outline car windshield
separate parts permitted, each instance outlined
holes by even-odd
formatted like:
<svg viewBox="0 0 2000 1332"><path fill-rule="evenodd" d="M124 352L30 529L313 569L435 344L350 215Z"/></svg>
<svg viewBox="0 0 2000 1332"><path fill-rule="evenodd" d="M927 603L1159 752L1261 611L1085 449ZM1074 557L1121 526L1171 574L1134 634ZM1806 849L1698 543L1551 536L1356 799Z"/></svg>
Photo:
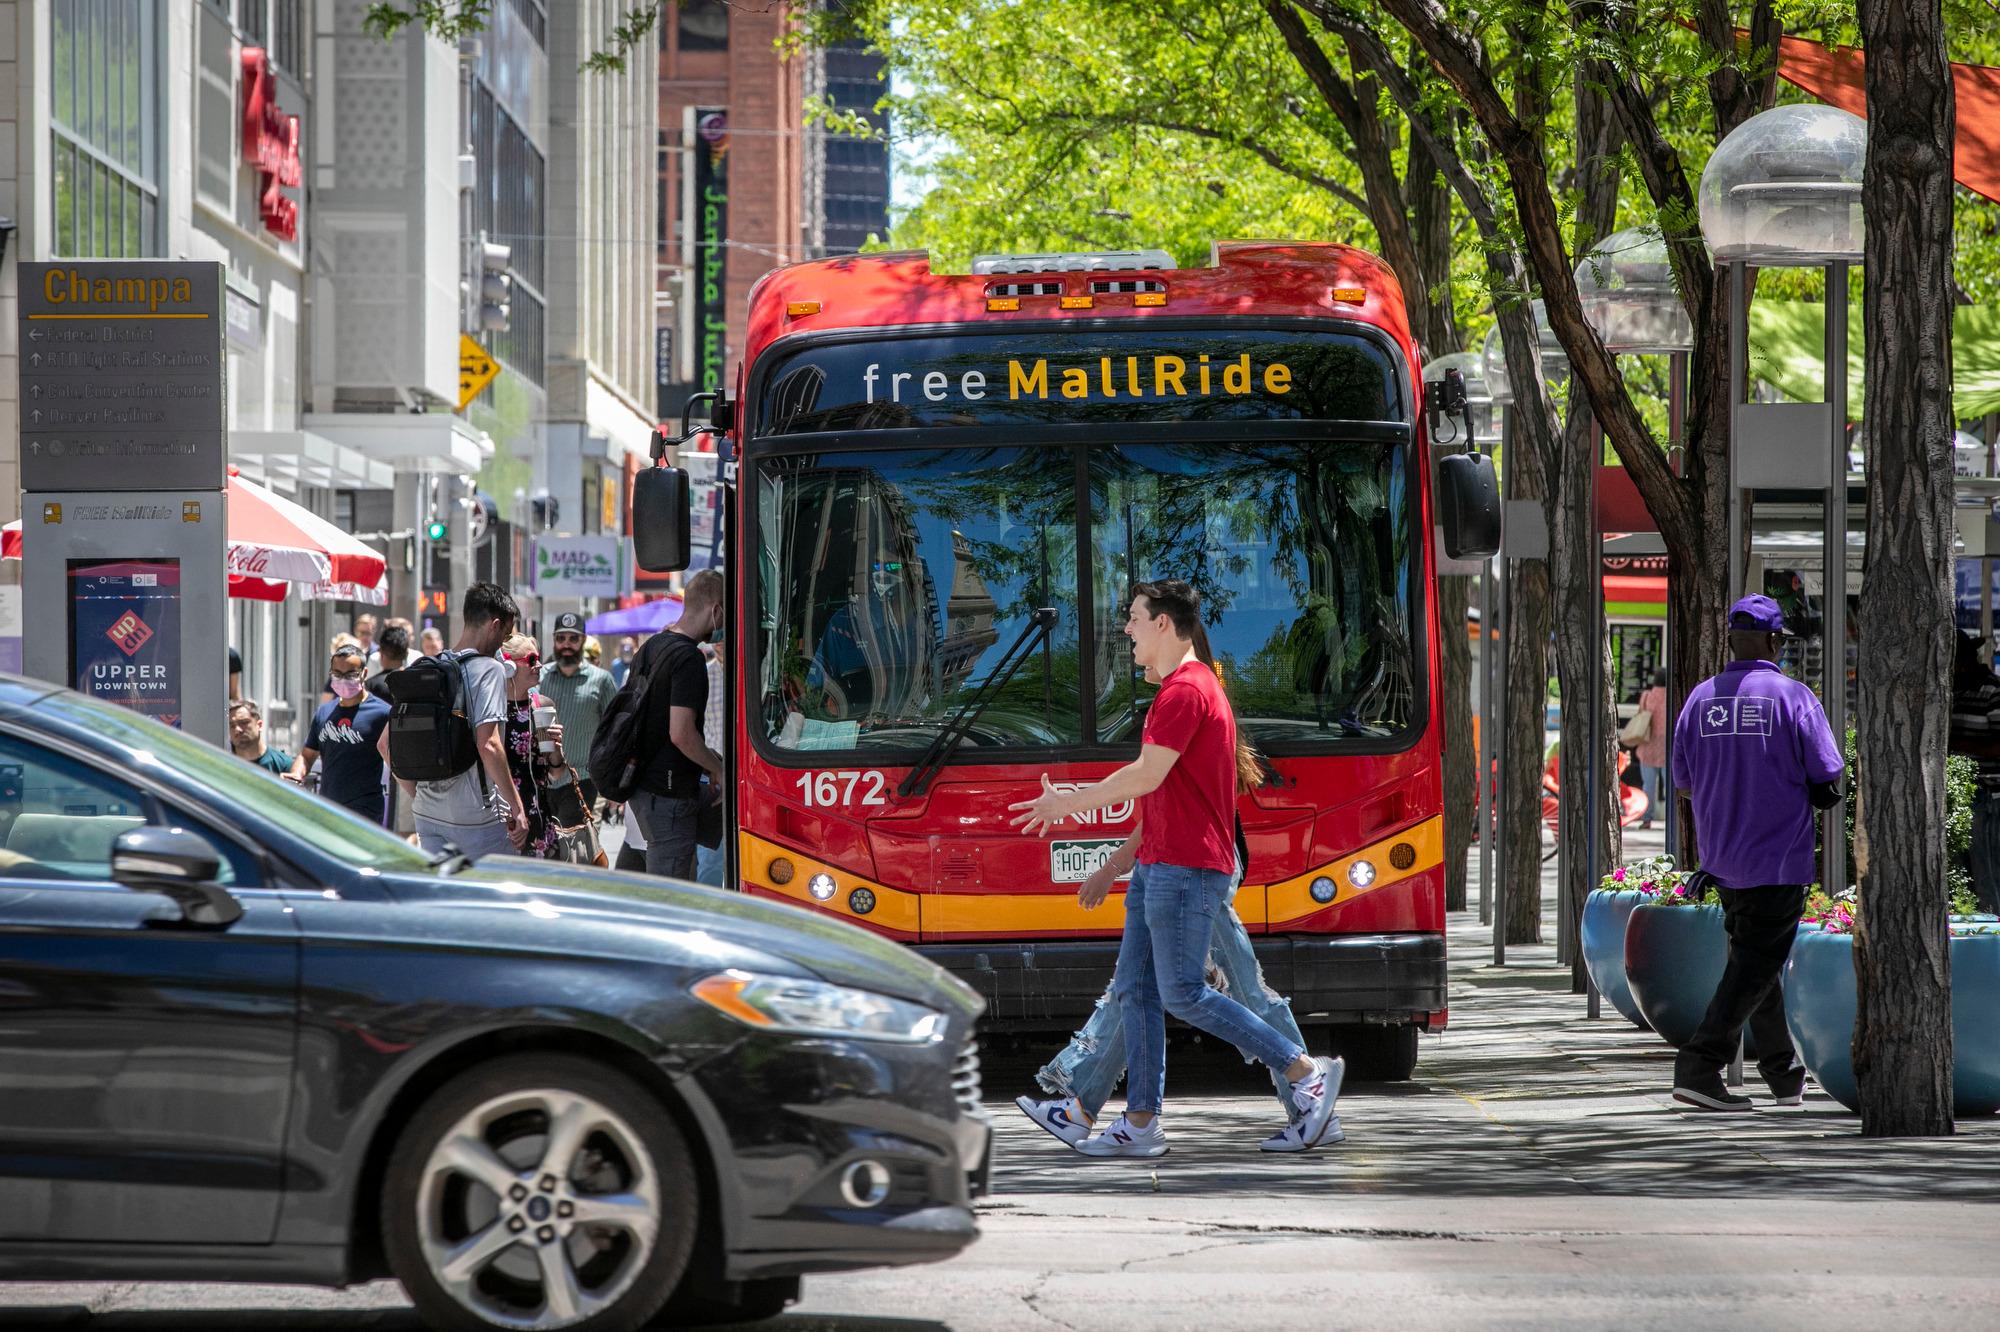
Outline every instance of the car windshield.
<svg viewBox="0 0 2000 1332"><path fill-rule="evenodd" d="M176 729L123 708L95 702L72 692L61 692L40 701L35 707L126 748L139 764L156 763L185 785L209 792L218 807L251 809L332 859L353 868L395 872L421 872L431 867L431 858L383 828L285 782L260 767Z"/></svg>
<svg viewBox="0 0 2000 1332"><path fill-rule="evenodd" d="M1331 439L1216 443L907 448L780 456L757 465L759 727L773 745L787 750L920 750L995 670L1038 606L1056 607L1059 621L975 720L966 747L1044 747L1135 742L1151 691L1136 675L1122 629L1133 583L1152 578L1185 577L1201 590L1206 631L1247 735L1262 748L1325 751L1396 739L1422 714L1412 502L1403 445Z"/></svg>

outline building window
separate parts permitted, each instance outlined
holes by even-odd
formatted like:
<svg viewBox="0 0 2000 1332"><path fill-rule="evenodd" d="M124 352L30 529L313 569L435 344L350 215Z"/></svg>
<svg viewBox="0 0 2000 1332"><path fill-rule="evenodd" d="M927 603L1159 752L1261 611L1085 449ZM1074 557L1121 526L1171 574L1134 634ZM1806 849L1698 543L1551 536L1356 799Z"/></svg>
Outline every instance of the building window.
<svg viewBox="0 0 2000 1332"><path fill-rule="evenodd" d="M543 157L516 122L500 106L482 82L475 86L472 106L474 151L477 159L476 227L496 242L510 247L510 266L513 275L510 330L493 336L492 351L513 369L537 385L544 383L545 183L546 165Z"/></svg>
<svg viewBox="0 0 2000 1332"><path fill-rule="evenodd" d="M678 48L681 52L700 51L728 51L728 10L722 0L682 0L678 6L677 21Z"/></svg>
<svg viewBox="0 0 2000 1332"><path fill-rule="evenodd" d="M301 13L301 0L270 0L272 17L270 49L272 61L280 68L296 77L303 76L304 34Z"/></svg>
<svg viewBox="0 0 2000 1332"><path fill-rule="evenodd" d="M270 31L269 0L238 0L238 24L244 44L268 48Z"/></svg>
<svg viewBox="0 0 2000 1332"><path fill-rule="evenodd" d="M511 8L517 18L539 46L546 49L548 20L544 0L511 0Z"/></svg>
<svg viewBox="0 0 2000 1332"><path fill-rule="evenodd" d="M149 0L51 0L51 55L53 75L52 142L54 187L54 254L65 257L129 257L157 253L156 117L156 69L155 7Z"/></svg>

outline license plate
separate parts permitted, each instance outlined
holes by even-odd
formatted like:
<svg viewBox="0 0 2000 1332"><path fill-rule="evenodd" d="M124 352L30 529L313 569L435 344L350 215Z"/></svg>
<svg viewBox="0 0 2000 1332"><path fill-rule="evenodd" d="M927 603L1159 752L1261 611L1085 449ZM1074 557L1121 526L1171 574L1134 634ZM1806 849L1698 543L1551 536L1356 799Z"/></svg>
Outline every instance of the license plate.
<svg viewBox="0 0 2000 1332"><path fill-rule="evenodd" d="M1125 840L1124 838L1075 841L1055 841L1050 844L1051 878L1052 883L1081 883L1108 861Z"/></svg>

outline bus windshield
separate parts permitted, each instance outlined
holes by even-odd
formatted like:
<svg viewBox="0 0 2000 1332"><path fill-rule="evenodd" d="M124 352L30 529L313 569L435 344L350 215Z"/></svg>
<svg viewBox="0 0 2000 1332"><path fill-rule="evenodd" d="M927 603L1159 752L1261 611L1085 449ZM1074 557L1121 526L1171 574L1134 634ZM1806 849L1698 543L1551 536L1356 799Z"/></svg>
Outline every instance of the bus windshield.
<svg viewBox="0 0 2000 1332"><path fill-rule="evenodd" d="M962 751L1135 745L1152 690L1137 677L1122 628L1134 581L1185 577L1199 588L1211 643L1247 737L1267 752L1377 751L1409 742L1423 715L1416 514L1405 444L1343 438L1331 422L1322 436L1274 441L916 446L783 454L751 461L756 557L753 731L777 751L860 752L870 761L921 751L986 678L1039 606L1057 608L1057 626L978 716Z"/></svg>

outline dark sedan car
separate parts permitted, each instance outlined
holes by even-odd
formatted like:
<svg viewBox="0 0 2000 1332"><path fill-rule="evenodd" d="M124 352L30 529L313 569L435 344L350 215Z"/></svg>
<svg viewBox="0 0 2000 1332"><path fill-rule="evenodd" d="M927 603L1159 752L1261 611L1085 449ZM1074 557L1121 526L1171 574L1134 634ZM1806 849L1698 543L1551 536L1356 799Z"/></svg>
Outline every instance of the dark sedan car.
<svg viewBox="0 0 2000 1332"><path fill-rule="evenodd" d="M807 912L679 883L509 858L435 863L402 841L215 748L144 718L40 683L0 676L0 1279L237 1280L345 1285L393 1273L436 1327L621 1329L774 1313L797 1294L799 1274L938 1260L969 1244L988 1143L971 1037L980 1002L960 983L901 947Z"/></svg>

